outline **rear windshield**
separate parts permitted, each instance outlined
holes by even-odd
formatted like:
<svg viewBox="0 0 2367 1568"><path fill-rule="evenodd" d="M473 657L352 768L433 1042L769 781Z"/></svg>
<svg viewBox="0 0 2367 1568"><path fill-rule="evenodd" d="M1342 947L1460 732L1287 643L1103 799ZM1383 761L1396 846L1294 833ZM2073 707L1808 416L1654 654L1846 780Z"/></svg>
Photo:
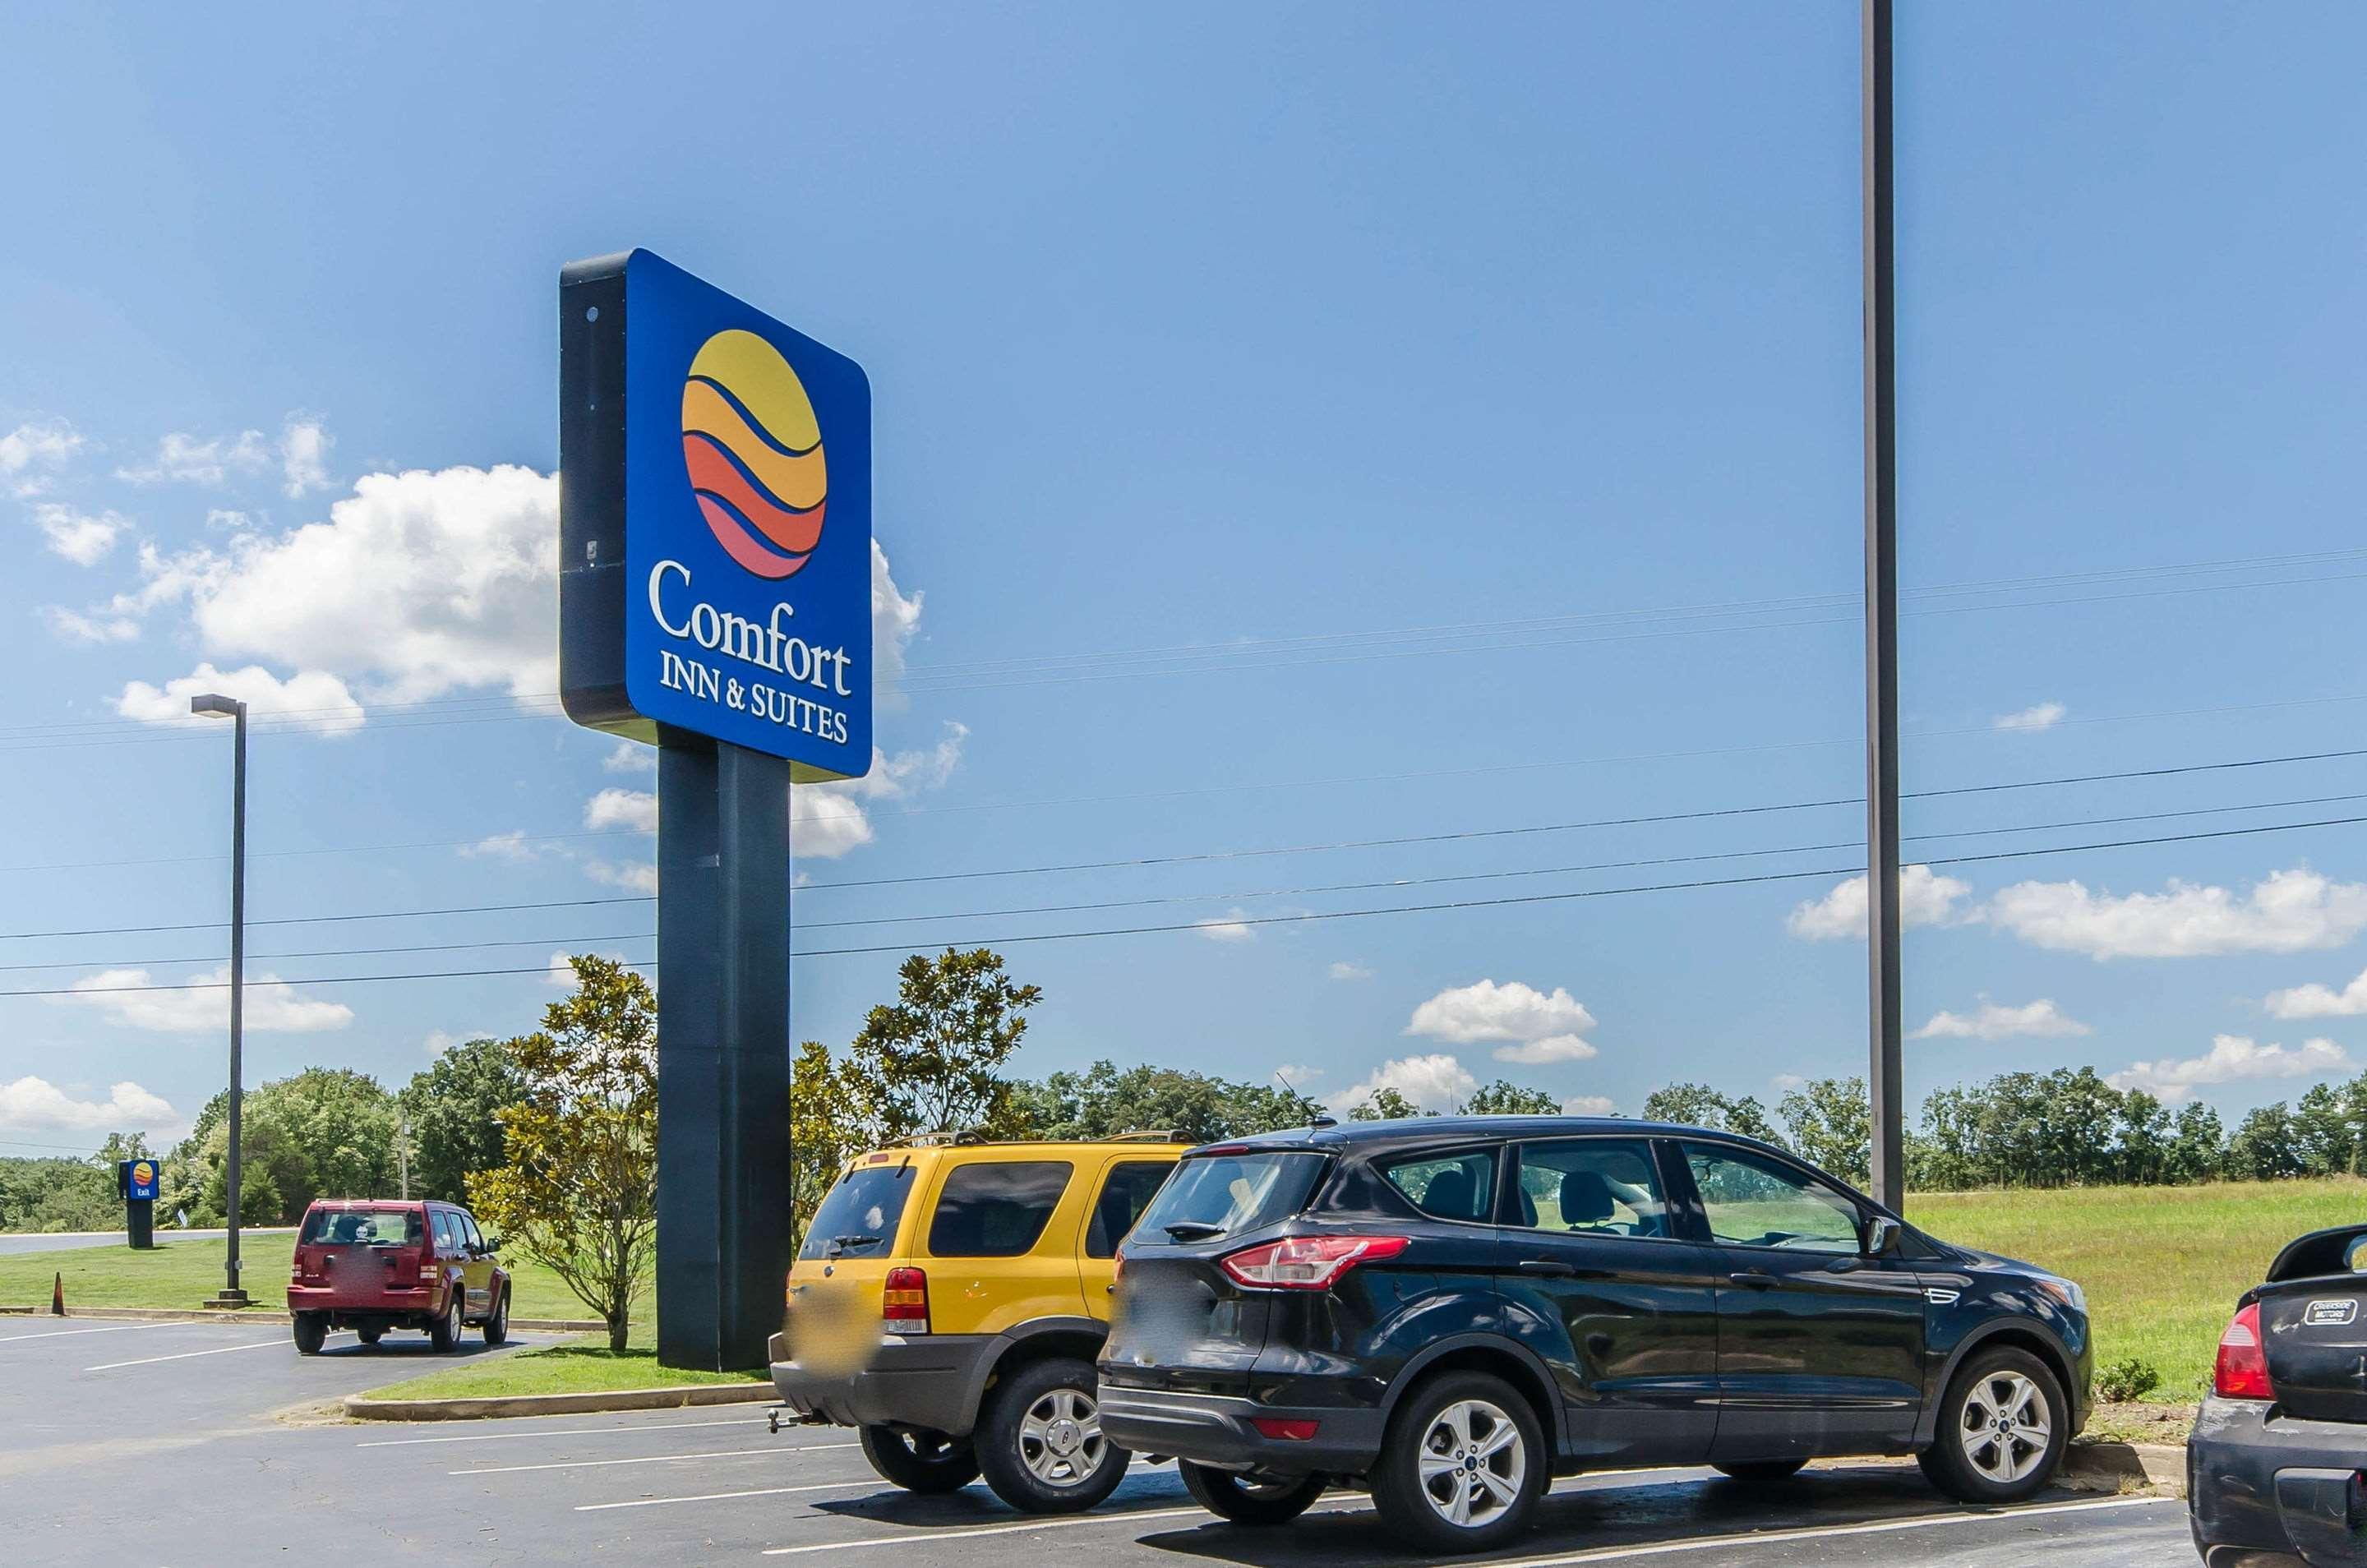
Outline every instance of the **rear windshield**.
<svg viewBox="0 0 2367 1568"><path fill-rule="evenodd" d="M1325 1160L1320 1154L1295 1152L1256 1152L1186 1157L1151 1202L1134 1230L1135 1236L1152 1243L1195 1242L1268 1224L1295 1213L1304 1205Z"/></svg>
<svg viewBox="0 0 2367 1568"><path fill-rule="evenodd" d="M799 1258L877 1256L891 1244L913 1184L911 1163L907 1160L895 1166L862 1167L846 1175L825 1198L809 1227L798 1255Z"/></svg>
<svg viewBox="0 0 2367 1568"><path fill-rule="evenodd" d="M359 1246L417 1246L423 1236L419 1212L403 1210L314 1210L307 1213L299 1241L306 1244Z"/></svg>

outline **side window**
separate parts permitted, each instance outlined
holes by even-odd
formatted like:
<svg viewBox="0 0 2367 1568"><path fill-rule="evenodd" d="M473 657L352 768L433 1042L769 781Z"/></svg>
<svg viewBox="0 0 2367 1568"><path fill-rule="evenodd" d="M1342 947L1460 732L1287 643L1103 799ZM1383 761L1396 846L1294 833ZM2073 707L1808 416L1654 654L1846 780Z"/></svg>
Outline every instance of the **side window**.
<svg viewBox="0 0 2367 1568"><path fill-rule="evenodd" d="M1823 1253L1854 1254L1861 1249L1858 1206L1839 1191L1791 1168L1738 1151L1687 1145L1686 1160L1702 1200L1713 1239L1722 1243Z"/></svg>
<svg viewBox="0 0 2367 1568"><path fill-rule="evenodd" d="M1443 1220L1485 1221L1492 1217L1497 1152L1485 1150L1452 1156L1419 1156L1381 1166L1382 1176L1424 1213Z"/></svg>
<svg viewBox="0 0 2367 1568"><path fill-rule="evenodd" d="M450 1216L447 1210L430 1210L436 1253L440 1256L450 1256L460 1250L452 1231Z"/></svg>
<svg viewBox="0 0 2367 1568"><path fill-rule="evenodd" d="M1648 1145L1644 1140L1603 1138L1523 1145L1520 1150L1517 1223L1524 1227L1557 1233L1618 1236L1665 1237L1670 1235L1668 1213Z"/></svg>
<svg viewBox="0 0 2367 1568"><path fill-rule="evenodd" d="M1093 1208L1086 1239L1085 1255L1097 1258L1111 1258L1174 1168L1172 1161L1125 1161L1111 1167Z"/></svg>
<svg viewBox="0 0 2367 1568"><path fill-rule="evenodd" d="M463 1213L455 1217L462 1229L461 1239L468 1249L473 1254L482 1252L482 1235L471 1215Z"/></svg>
<svg viewBox="0 0 2367 1568"><path fill-rule="evenodd" d="M982 1162L957 1166L946 1178L928 1235L928 1251L934 1257L1015 1257L1032 1250L1067 1187L1074 1168L1068 1162Z"/></svg>

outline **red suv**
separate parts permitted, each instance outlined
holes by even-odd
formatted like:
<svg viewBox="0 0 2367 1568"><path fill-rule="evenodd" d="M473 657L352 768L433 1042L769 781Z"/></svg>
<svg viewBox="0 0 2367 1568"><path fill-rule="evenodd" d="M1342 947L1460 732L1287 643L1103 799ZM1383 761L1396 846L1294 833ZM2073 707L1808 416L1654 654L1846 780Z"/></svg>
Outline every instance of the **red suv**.
<svg viewBox="0 0 2367 1568"><path fill-rule="evenodd" d="M319 1200L307 1209L295 1249L289 1294L295 1342L301 1354L317 1354L332 1328L352 1327L365 1345L375 1345L389 1327L425 1328L438 1351L457 1349L465 1324L481 1325L485 1344L497 1347L506 1339L511 1279L493 1258L500 1242L484 1238L472 1216L458 1206L438 1201Z"/></svg>

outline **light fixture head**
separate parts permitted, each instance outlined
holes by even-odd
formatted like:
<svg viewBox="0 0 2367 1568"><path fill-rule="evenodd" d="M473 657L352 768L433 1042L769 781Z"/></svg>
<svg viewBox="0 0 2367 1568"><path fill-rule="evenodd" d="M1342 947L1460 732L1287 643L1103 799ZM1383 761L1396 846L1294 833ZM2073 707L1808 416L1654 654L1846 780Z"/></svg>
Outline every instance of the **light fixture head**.
<svg viewBox="0 0 2367 1568"><path fill-rule="evenodd" d="M245 705L243 702L222 694L208 694L191 697L190 710L194 715L236 717L243 714Z"/></svg>

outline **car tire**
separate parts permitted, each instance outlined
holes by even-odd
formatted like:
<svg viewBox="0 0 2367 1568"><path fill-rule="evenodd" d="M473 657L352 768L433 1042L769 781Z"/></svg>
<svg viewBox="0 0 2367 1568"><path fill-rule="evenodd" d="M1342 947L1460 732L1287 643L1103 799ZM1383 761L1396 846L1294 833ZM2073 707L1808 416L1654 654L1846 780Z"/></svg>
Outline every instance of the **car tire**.
<svg viewBox="0 0 2367 1568"><path fill-rule="evenodd" d="M1525 1529L1548 1482L1550 1461L1537 1417L1526 1399L1496 1375L1454 1371L1420 1385L1404 1396L1391 1419L1370 1484L1377 1511L1399 1540L1437 1554L1471 1552L1497 1549Z"/></svg>
<svg viewBox="0 0 2367 1568"><path fill-rule="evenodd" d="M323 1313L294 1313L292 1319L294 1342L300 1355L311 1356L322 1353L328 1329L327 1317Z"/></svg>
<svg viewBox="0 0 2367 1568"><path fill-rule="evenodd" d="M2069 1404L2054 1373L2035 1355L2002 1346L1973 1352L1950 1381L1940 1409L1932 1443L1916 1456L1926 1476L1940 1492L1958 1501L1980 1504L2011 1503L2027 1498L2048 1483L2059 1464L2068 1438Z"/></svg>
<svg viewBox="0 0 2367 1568"><path fill-rule="evenodd" d="M1806 1462L1805 1459L1716 1463L1713 1468L1730 1478L1746 1483L1761 1484L1777 1483L1787 1479L1798 1472Z"/></svg>
<svg viewBox="0 0 2367 1568"><path fill-rule="evenodd" d="M383 1325L368 1325L356 1329L357 1336L361 1344L368 1347L376 1347L381 1340L385 1332Z"/></svg>
<svg viewBox="0 0 2367 1568"><path fill-rule="evenodd" d="M462 1332L465 1297L460 1288L456 1284L449 1292L446 1309L430 1325L429 1334L433 1349L443 1354L459 1349Z"/></svg>
<svg viewBox="0 0 2367 1568"><path fill-rule="evenodd" d="M858 1430L863 1454L878 1475L898 1487L921 1495L945 1494L957 1490L979 1477L980 1468L970 1442L934 1432L906 1432L884 1426L866 1426Z"/></svg>
<svg viewBox="0 0 2367 1568"><path fill-rule="evenodd" d="M1321 1476L1255 1478L1181 1460L1178 1467L1188 1493L1206 1509L1233 1524L1252 1527L1276 1527L1298 1517L1324 1492L1326 1483Z"/></svg>
<svg viewBox="0 0 2367 1568"><path fill-rule="evenodd" d="M506 1341L510 1295L509 1290L505 1286L500 1292L493 1311L483 1322L481 1328L484 1344L489 1348L501 1346Z"/></svg>
<svg viewBox="0 0 2367 1568"><path fill-rule="evenodd" d="M1082 1511L1103 1501L1122 1480L1131 1455L1102 1435L1098 1415L1096 1373L1089 1361L1059 1356L1030 1363L1002 1380L990 1397L973 1438L973 1447L983 1475L995 1494L1013 1507L1031 1513L1055 1514Z"/></svg>

